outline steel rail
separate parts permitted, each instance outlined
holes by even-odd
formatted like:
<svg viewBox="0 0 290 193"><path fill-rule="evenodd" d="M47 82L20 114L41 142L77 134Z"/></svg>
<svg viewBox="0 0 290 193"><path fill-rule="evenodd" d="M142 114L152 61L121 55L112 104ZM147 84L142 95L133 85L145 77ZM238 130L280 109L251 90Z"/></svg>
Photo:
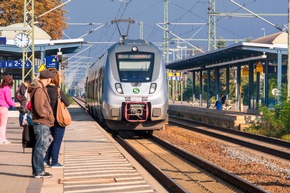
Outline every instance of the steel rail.
<svg viewBox="0 0 290 193"><path fill-rule="evenodd" d="M184 159L204 169L208 172L211 173L228 182L234 186L246 192L264 193L267 192L267 191L251 183L250 183L243 179L237 176L232 174L227 171L204 160L192 154L185 151L158 138L154 137L153 137L149 139L151 139L155 142L178 155Z"/></svg>
<svg viewBox="0 0 290 193"><path fill-rule="evenodd" d="M150 139L167 149L173 152L189 162L194 164L201 168L205 169L208 172L222 179L236 187L246 192L250 192L263 193L267 192L259 187L246 181L239 177L232 174L227 171L212 164L202 159L172 145L158 138L152 136ZM115 140L143 166L164 188L170 192L179 193L188 192L184 189L177 183L153 164L149 161L128 143L124 140L118 135L116 135ZM78 103L75 98L74 100L80 105L79 102ZM82 100L79 97L78 100Z"/></svg>
<svg viewBox="0 0 290 193"><path fill-rule="evenodd" d="M252 139L258 140L262 142L267 142L267 143L285 148L289 148L290 147L290 143L285 141L280 140L263 136L247 133L231 129L224 128L207 124L198 122L191 120L175 116L170 116L169 118L169 122L170 122L184 126L191 130L193 130L210 136L228 141L234 143L253 149L276 156L282 158L289 160L290 160L290 154L284 151L279 150L271 148L257 144L246 141L245 141L228 136L212 132L208 130L208 129L215 130L223 131L223 132L232 134ZM206 130L192 126L193 123L208 127Z"/></svg>
<svg viewBox="0 0 290 193"><path fill-rule="evenodd" d="M170 192L175 193L186 193L187 191L183 189L180 185L173 180L167 175L149 161L134 148L128 143L124 140L118 135L115 138L116 141L129 153L150 173L164 188Z"/></svg>

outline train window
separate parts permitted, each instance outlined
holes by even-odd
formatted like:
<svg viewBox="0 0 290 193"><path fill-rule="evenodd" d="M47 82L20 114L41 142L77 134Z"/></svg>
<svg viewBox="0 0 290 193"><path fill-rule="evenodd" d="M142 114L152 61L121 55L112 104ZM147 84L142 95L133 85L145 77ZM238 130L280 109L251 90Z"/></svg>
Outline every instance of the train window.
<svg viewBox="0 0 290 193"><path fill-rule="evenodd" d="M150 82L152 78L153 66L154 58L152 53L118 53L116 59L117 57L117 62L119 75L121 83L122 82Z"/></svg>

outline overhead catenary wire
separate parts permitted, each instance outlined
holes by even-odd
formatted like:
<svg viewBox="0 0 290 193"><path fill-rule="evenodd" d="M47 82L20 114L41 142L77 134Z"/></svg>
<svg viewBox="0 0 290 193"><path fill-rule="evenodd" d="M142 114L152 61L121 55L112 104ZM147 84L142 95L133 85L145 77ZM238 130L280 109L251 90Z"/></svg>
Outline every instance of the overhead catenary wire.
<svg viewBox="0 0 290 193"><path fill-rule="evenodd" d="M284 31L282 28L275 24L265 19L259 15L255 13L241 5L234 1L235 0L230 0L230 1L243 9L248 12L252 14L258 18L273 26L277 29L281 31Z"/></svg>

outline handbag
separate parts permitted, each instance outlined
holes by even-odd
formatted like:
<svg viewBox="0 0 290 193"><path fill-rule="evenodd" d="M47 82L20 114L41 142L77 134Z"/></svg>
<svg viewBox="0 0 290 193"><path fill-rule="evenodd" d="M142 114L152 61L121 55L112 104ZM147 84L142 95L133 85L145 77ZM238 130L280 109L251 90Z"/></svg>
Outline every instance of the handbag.
<svg viewBox="0 0 290 193"><path fill-rule="evenodd" d="M60 92L60 88L58 88L58 99L57 104L56 119L59 125L63 127L65 127L71 124L72 121L71 116L68 110L65 105L61 100Z"/></svg>
<svg viewBox="0 0 290 193"><path fill-rule="evenodd" d="M22 139L22 143L23 151L24 153L24 148L33 148L35 146L36 140L35 134L34 131L33 125L30 125L28 124L23 126Z"/></svg>

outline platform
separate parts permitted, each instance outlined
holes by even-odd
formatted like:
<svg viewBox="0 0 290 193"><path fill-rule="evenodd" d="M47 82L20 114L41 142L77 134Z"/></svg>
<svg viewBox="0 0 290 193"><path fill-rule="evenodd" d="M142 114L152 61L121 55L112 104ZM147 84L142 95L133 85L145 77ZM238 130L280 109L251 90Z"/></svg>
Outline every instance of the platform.
<svg viewBox="0 0 290 193"><path fill-rule="evenodd" d="M59 169L46 168L46 171L54 175L48 179L37 179L32 176L31 159L31 149L26 148L24 154L21 142L21 137L22 129L18 124L18 116L17 112L9 112L9 119L7 129L7 139L13 143L6 145L0 145L0 192L11 193L44 193L83 192L135 192L139 191L148 192L168 192L138 163L107 133L82 109L77 106L70 106L69 110L71 113L73 121L71 125L66 128L64 140L62 144L59 162L66 167Z"/></svg>
<svg viewBox="0 0 290 193"><path fill-rule="evenodd" d="M241 130L241 131L252 123L261 121L261 115L253 114L249 113L241 112L235 110L235 107L228 110L217 110L214 108L206 108L206 105L202 106L192 106L189 102L174 101L174 103L170 102L169 105L168 114L184 118L193 120L199 122L214 125L237 130Z"/></svg>

